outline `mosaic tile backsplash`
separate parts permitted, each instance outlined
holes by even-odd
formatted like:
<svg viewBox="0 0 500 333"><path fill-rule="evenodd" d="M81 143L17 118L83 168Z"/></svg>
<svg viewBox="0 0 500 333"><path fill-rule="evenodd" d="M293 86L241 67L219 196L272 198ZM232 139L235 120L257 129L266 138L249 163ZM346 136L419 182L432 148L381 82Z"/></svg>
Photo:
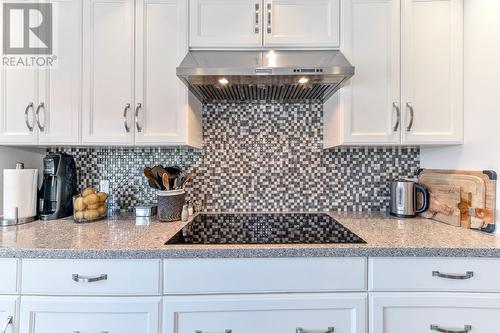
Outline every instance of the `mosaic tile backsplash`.
<svg viewBox="0 0 500 333"><path fill-rule="evenodd" d="M188 198L199 202L205 211L322 211L327 210L350 211L387 211L389 200L389 181L394 178L414 176L419 167L419 149L398 147L390 148L346 148L322 149L322 104L314 102L292 103L249 102L237 103L206 104L203 111L203 128L204 144L201 150L186 147L168 148L51 148L50 151L63 151L74 155L77 165L80 188L98 185L101 179L110 181L112 195L123 209L137 204L155 202L155 192L148 185L143 173L144 167L157 164L178 166L192 170L194 177L188 189Z"/></svg>

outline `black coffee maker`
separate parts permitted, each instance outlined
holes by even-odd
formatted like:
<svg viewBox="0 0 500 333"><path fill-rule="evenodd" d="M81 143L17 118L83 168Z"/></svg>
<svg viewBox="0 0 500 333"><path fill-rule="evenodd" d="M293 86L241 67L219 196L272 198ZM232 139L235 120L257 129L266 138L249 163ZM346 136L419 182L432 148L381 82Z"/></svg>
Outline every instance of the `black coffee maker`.
<svg viewBox="0 0 500 333"><path fill-rule="evenodd" d="M53 220L67 217L73 215L73 197L77 192L77 184L76 165L72 156L64 153L49 153L43 160L43 181L42 186L39 192L39 215L41 220Z"/></svg>

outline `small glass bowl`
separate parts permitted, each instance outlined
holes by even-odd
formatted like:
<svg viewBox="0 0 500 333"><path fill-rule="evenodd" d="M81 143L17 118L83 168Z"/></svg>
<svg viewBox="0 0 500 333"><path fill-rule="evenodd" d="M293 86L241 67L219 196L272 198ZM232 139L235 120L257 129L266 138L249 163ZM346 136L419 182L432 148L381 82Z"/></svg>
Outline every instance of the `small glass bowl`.
<svg viewBox="0 0 500 333"><path fill-rule="evenodd" d="M107 216L107 195L104 201L97 196L98 192L94 194L91 194L84 197L82 195L78 195L73 197L73 218L76 223L87 223L97 221L102 219Z"/></svg>

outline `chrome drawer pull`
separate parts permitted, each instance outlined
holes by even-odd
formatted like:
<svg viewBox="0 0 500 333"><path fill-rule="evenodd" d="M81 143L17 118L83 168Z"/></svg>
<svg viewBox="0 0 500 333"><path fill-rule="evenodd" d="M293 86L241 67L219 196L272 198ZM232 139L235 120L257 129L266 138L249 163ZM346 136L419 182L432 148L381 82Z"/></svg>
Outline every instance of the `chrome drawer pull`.
<svg viewBox="0 0 500 333"><path fill-rule="evenodd" d="M431 325L430 328L431 330L442 333L467 333L471 331L472 330L472 326L470 325L465 325L463 330L450 330L441 328L437 325Z"/></svg>
<svg viewBox="0 0 500 333"><path fill-rule="evenodd" d="M467 271L465 275L459 274L450 274L442 273L438 271L433 271L432 274L432 276L448 279L457 280L463 280L470 279L474 276L474 272L470 271Z"/></svg>
<svg viewBox="0 0 500 333"><path fill-rule="evenodd" d="M13 322L13 317L11 316L9 316L6 318L6 322L5 322L4 326L0 332L1 333L6 333L8 328Z"/></svg>
<svg viewBox="0 0 500 333"><path fill-rule="evenodd" d="M396 123L393 127L393 131L397 133L400 125L401 117L400 107L398 103L396 102L394 102L393 105L393 107L396 111L397 118Z"/></svg>
<svg viewBox="0 0 500 333"><path fill-rule="evenodd" d="M131 132L130 131L130 128L128 124L128 110L130 109L131 105L130 103L126 103L125 107L123 111L123 116L124 126L127 133Z"/></svg>
<svg viewBox="0 0 500 333"><path fill-rule="evenodd" d="M260 5L261 4L257 3L255 5L255 23L254 32L255 34L259 34L260 30L260 24L259 20L260 14Z"/></svg>
<svg viewBox="0 0 500 333"><path fill-rule="evenodd" d="M225 328L224 333L232 333L232 329L226 329ZM195 330L195 333L205 333L201 330Z"/></svg>
<svg viewBox="0 0 500 333"><path fill-rule="evenodd" d="M270 34L272 33L272 5L273 4L269 3L267 5L267 33Z"/></svg>
<svg viewBox="0 0 500 333"><path fill-rule="evenodd" d="M41 102L38 106L35 113L36 117L36 121L41 132L44 132L46 123L45 116L45 106L44 102ZM40 117L39 117L41 108L44 112L44 123L42 126L40 122Z"/></svg>
<svg viewBox="0 0 500 333"><path fill-rule="evenodd" d="M296 328L296 333L333 333L335 331L334 328L335 327L328 327L326 331L322 330L306 330L302 328Z"/></svg>
<svg viewBox="0 0 500 333"><path fill-rule="evenodd" d="M102 274L99 276L95 277L81 276L78 274L73 274L72 277L73 281L81 283L89 283L107 280L108 276L107 274Z"/></svg>
<svg viewBox="0 0 500 333"><path fill-rule="evenodd" d="M414 121L414 114L415 114L413 105L411 103L407 102L406 104L408 111L409 109L410 115L410 122L406 128L407 132L410 132L412 129Z"/></svg>
<svg viewBox="0 0 500 333"><path fill-rule="evenodd" d="M142 132L142 128L139 123L139 112L142 108L142 103L138 103L135 110L135 122L136 128L138 132Z"/></svg>
<svg viewBox="0 0 500 333"><path fill-rule="evenodd" d="M30 102L25 109L24 116L25 114L25 123L27 127L30 132L33 132L34 128L34 118L33 121L33 125L30 124L29 119L29 111L30 109L33 110L34 106L33 102Z"/></svg>

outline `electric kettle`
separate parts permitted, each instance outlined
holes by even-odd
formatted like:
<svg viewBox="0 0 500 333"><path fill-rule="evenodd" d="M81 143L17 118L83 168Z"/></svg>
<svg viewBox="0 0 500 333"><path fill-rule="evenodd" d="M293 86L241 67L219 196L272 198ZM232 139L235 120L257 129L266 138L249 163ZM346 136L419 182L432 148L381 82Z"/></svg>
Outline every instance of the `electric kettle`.
<svg viewBox="0 0 500 333"><path fill-rule="evenodd" d="M416 217L416 214L424 212L429 209L429 202L430 198L429 193L426 187L420 184L410 180L395 180L391 182L390 215L402 218L409 218ZM418 207L417 192L421 192L423 198L421 207Z"/></svg>

